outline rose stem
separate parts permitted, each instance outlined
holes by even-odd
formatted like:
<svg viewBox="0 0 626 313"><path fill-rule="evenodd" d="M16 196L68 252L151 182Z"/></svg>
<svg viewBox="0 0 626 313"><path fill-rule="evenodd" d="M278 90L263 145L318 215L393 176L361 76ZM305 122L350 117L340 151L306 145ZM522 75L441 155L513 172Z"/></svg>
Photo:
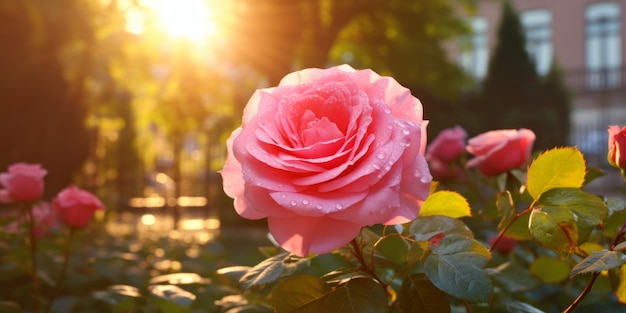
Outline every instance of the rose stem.
<svg viewBox="0 0 626 313"><path fill-rule="evenodd" d="M75 232L75 228L70 226L70 232L68 242L64 252L64 259L59 276L58 278L52 294L46 307L45 313L51 312L50 310L62 283L66 274L68 266L71 253L72 240L74 236Z"/></svg>
<svg viewBox="0 0 626 313"><path fill-rule="evenodd" d="M34 218L33 207L32 203L28 202L25 207L27 218L29 222L29 228L28 226L30 244L30 248L32 279L32 283L34 299L35 312L39 312L39 277L37 271L37 258L36 254L37 246L37 239L35 235L35 223Z"/></svg>

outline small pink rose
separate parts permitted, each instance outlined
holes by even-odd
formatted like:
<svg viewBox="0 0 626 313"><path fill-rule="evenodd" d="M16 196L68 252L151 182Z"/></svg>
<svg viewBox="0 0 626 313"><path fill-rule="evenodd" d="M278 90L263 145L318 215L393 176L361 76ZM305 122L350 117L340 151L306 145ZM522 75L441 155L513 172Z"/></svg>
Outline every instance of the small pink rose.
<svg viewBox="0 0 626 313"><path fill-rule="evenodd" d="M444 163L437 159L432 159L428 161L430 172L434 180L439 181L451 181L462 177L463 173L459 165L454 163Z"/></svg>
<svg viewBox="0 0 626 313"><path fill-rule="evenodd" d="M529 161L535 139L535 135L533 131L526 129L514 130L510 128L505 130L497 130L486 132L472 138L468 142L467 151L475 156L475 157L467 162L467 167L477 167L481 173L487 176L496 176L507 171L524 166Z"/></svg>
<svg viewBox="0 0 626 313"><path fill-rule="evenodd" d="M613 125L608 128L608 162L613 166L625 170L626 168L626 126L620 129L620 127L616 125Z"/></svg>
<svg viewBox="0 0 626 313"><path fill-rule="evenodd" d="M9 166L7 173L0 173L0 185L4 187L5 189L0 190L0 202L26 202L38 200L42 196L44 189L43 177L47 174L47 171L38 164L16 163Z"/></svg>
<svg viewBox="0 0 626 313"><path fill-rule="evenodd" d="M455 127L442 130L429 145L426 151L426 157L428 161L435 160L435 159L443 163L449 163L461 157L465 151L467 133L460 125Z"/></svg>
<svg viewBox="0 0 626 313"><path fill-rule="evenodd" d="M241 127L235 130L227 141L228 155L222 172L225 193L234 199L235 209L242 217L252 219L267 218L270 232L283 248L298 255L330 252L344 245L356 237L363 225L406 223L417 217L423 200L428 196L431 177L424 156L427 122L423 120L421 103L392 78L382 77L370 70L355 70L348 65L326 69L307 69L287 75L276 88L260 89L252 96L244 110Z"/></svg>
<svg viewBox="0 0 626 313"><path fill-rule="evenodd" d="M78 228L86 227L93 217L96 210L104 210L104 207L97 197L90 193L74 186L69 186L58 193L58 195L53 199L52 203L61 221L69 227Z"/></svg>

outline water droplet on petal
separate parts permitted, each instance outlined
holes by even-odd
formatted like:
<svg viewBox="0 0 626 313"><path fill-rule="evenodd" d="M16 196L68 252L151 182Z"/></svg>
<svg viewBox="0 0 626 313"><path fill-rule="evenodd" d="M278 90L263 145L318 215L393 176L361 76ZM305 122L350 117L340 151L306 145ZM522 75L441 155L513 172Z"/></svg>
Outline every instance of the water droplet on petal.
<svg viewBox="0 0 626 313"><path fill-rule="evenodd" d="M385 114L391 114L391 109L389 108L385 108L384 111Z"/></svg>
<svg viewBox="0 0 626 313"><path fill-rule="evenodd" d="M402 132L404 135L408 135L410 134L410 130L405 128L403 130L402 128Z"/></svg>
<svg viewBox="0 0 626 313"><path fill-rule="evenodd" d="M420 182L424 183L428 183L430 180L431 179L427 176L421 176L419 180L420 180Z"/></svg>
<svg viewBox="0 0 626 313"><path fill-rule="evenodd" d="M383 153L378 153L376 157L381 160L385 159L385 154Z"/></svg>
<svg viewBox="0 0 626 313"><path fill-rule="evenodd" d="M338 211L339 210L343 209L343 206L340 204L336 204L335 207Z"/></svg>
<svg viewBox="0 0 626 313"><path fill-rule="evenodd" d="M309 200L305 199L303 201L302 199L302 204L307 205L310 203Z"/></svg>
<svg viewBox="0 0 626 313"><path fill-rule="evenodd" d="M296 206L297 204L298 203L294 200L293 200L291 201L290 202L291 206Z"/></svg>

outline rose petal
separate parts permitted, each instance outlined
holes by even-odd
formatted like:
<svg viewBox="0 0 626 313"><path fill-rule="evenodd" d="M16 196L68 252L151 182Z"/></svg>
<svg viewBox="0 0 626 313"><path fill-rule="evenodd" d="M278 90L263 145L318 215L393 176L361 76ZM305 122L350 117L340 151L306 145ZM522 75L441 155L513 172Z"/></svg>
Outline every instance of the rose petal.
<svg viewBox="0 0 626 313"><path fill-rule="evenodd" d="M360 225L341 220L336 220L326 217L296 216L288 218L268 218L269 229L275 240L286 250L300 256L305 256L310 252L321 254L331 252L341 247L357 236L361 228Z"/></svg>

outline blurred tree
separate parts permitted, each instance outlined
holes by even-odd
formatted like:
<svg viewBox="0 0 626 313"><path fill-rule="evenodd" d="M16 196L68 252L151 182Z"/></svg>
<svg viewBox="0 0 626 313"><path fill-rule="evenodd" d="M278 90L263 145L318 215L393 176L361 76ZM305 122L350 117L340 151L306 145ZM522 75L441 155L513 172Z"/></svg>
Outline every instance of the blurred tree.
<svg viewBox="0 0 626 313"><path fill-rule="evenodd" d="M525 36L518 15L509 1L503 1L501 19L498 30L497 43L482 90L477 100L473 102L474 106L466 108L477 120L470 132L477 133L495 129L510 128L530 128L537 134L536 149L542 149L567 144L566 132L569 127L569 99L558 70L554 69L544 80L537 76L535 65L525 48Z"/></svg>
<svg viewBox="0 0 626 313"><path fill-rule="evenodd" d="M0 155L0 168L5 169L11 163L20 162L41 163L48 171L46 178L46 197L50 197L71 182L75 174L81 167L87 156L89 135L85 126L86 110L82 85L82 76L79 72L72 75L65 71L63 62L68 56L67 46L78 38L87 38L91 35L87 23L83 18L82 9L76 0L59 0L53 4L47 1L31 1L5 0L0 3L0 37L3 47L0 51L0 67L2 71L0 78L0 141L3 151ZM73 61L82 62L82 58Z"/></svg>

